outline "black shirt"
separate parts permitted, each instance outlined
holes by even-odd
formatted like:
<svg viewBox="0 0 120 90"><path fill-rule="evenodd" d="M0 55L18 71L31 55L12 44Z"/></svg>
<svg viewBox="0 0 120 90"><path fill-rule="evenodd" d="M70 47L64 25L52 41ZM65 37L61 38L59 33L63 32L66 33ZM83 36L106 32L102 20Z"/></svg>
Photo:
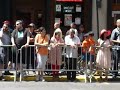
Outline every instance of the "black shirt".
<svg viewBox="0 0 120 90"><path fill-rule="evenodd" d="M13 31L11 36L14 38L15 43L17 47L17 48L21 48L21 46L25 45L27 42L27 37L29 36L30 37L29 31L25 29L21 29L23 30L18 31L20 30L15 30Z"/></svg>
<svg viewBox="0 0 120 90"><path fill-rule="evenodd" d="M35 38L36 34L35 32L31 32L33 33L29 32L30 34L30 38ZM34 42L31 42L28 44L33 45L34 45Z"/></svg>

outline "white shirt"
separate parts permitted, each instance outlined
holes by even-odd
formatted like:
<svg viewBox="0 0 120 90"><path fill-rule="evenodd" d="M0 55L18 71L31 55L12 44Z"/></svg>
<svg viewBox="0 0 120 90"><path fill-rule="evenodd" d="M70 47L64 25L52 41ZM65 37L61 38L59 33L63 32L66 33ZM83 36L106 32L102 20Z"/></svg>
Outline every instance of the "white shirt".
<svg viewBox="0 0 120 90"><path fill-rule="evenodd" d="M78 48L76 47L77 48L73 48L69 46L67 46L66 49L66 57L69 58L77 58L78 56ZM71 38L70 35L67 35L65 38L65 44L68 45L73 45L80 44L80 38L79 40L78 36L75 35L74 38Z"/></svg>
<svg viewBox="0 0 120 90"><path fill-rule="evenodd" d="M9 33L8 32L10 31L3 31L3 28L1 28L0 31L0 45L10 45L11 41L11 39Z"/></svg>
<svg viewBox="0 0 120 90"><path fill-rule="evenodd" d="M1 39L3 35L3 28L1 28L0 31L0 45L4 45L3 44Z"/></svg>

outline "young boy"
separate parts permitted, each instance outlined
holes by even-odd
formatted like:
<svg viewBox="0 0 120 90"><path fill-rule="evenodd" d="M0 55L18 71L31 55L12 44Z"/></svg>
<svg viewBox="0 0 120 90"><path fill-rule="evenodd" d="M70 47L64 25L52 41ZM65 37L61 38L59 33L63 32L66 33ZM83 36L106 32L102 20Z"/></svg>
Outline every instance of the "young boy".
<svg viewBox="0 0 120 90"><path fill-rule="evenodd" d="M84 39L82 45L82 58L83 56L82 60L83 58L83 62L82 65L83 63L83 68L85 68L86 62L87 61L88 63L89 59L89 52L88 52L90 47L89 36L88 32L87 34L84 35Z"/></svg>
<svg viewBox="0 0 120 90"><path fill-rule="evenodd" d="M95 59L95 47L94 47L96 43L95 42L94 38L92 37L94 37L94 33L93 32L89 32L89 44L90 42L89 52L90 58L89 56L90 63L91 64L89 65L91 70L93 67L93 63Z"/></svg>

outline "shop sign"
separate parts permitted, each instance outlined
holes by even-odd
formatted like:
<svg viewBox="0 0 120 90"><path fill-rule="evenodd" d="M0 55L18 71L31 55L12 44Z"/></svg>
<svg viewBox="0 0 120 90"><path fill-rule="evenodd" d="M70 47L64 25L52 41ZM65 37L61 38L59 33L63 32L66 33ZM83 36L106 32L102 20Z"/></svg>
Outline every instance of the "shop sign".
<svg viewBox="0 0 120 90"><path fill-rule="evenodd" d="M81 6L80 5L76 5L76 12L81 12L82 10L81 11Z"/></svg>
<svg viewBox="0 0 120 90"><path fill-rule="evenodd" d="M77 17L75 19L75 24L77 25L81 24L81 18Z"/></svg>
<svg viewBox="0 0 120 90"><path fill-rule="evenodd" d="M63 12L68 13L74 13L74 6L64 6L63 8Z"/></svg>
<svg viewBox="0 0 120 90"><path fill-rule="evenodd" d="M72 14L65 14L64 17L64 25L66 26L70 26L70 25L72 22Z"/></svg>
<svg viewBox="0 0 120 90"><path fill-rule="evenodd" d="M61 5L56 5L56 12L61 12Z"/></svg>

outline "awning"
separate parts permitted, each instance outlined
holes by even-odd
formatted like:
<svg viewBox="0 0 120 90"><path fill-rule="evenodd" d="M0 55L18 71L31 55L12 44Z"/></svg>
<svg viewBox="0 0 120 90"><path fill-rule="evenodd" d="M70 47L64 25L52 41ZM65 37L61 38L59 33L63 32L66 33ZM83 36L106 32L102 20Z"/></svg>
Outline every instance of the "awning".
<svg viewBox="0 0 120 90"><path fill-rule="evenodd" d="M84 0L57 0L55 1L66 2L82 2Z"/></svg>

